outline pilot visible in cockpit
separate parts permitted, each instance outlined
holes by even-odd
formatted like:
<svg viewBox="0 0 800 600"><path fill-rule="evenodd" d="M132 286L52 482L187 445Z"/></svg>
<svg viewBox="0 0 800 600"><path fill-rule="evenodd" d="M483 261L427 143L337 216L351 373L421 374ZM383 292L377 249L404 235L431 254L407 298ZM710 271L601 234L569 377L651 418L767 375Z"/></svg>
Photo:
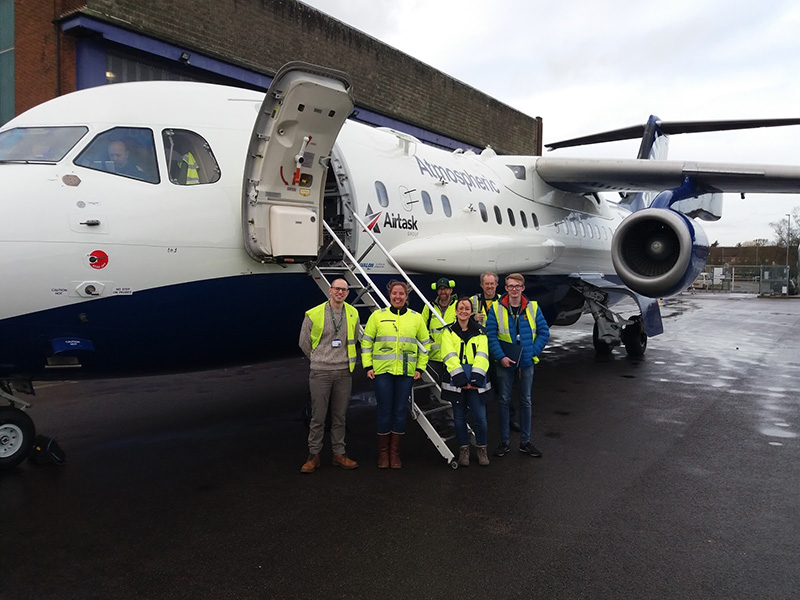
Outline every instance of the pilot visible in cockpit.
<svg viewBox="0 0 800 600"><path fill-rule="evenodd" d="M145 178L143 170L132 162L130 158L130 152L125 142L121 140L116 140L109 143L108 148L108 153L109 157L113 162L115 173L138 178Z"/></svg>

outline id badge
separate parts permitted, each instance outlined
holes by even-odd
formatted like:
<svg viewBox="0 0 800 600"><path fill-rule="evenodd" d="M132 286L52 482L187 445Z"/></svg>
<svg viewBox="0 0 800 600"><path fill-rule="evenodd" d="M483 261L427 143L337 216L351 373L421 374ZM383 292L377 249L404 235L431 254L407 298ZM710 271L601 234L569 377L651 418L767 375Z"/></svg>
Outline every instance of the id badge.
<svg viewBox="0 0 800 600"><path fill-rule="evenodd" d="M340 339L333 339L331 343L332 348L338 348L342 346L342 340Z"/></svg>

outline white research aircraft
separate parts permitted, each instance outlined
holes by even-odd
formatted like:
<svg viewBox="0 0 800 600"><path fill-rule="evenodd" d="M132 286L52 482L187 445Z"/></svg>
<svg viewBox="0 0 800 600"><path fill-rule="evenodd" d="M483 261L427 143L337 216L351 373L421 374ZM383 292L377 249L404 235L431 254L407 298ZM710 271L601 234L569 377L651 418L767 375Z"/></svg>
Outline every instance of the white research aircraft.
<svg viewBox="0 0 800 600"><path fill-rule="evenodd" d="M267 94L216 85L182 82L141 82L96 87L56 98L24 113L0 128L0 270L5 284L0 300L0 394L9 404L0 409L0 468L17 465L30 451L35 427L16 391L32 392L32 380L131 375L245 364L281 355L294 346L303 311L321 299L307 268L326 245L323 217L372 278L387 280L394 270L372 244L377 237L403 269L428 282L441 275L475 282L482 271L526 273L527 294L539 301L550 324L570 325L585 311L595 316L594 343L600 353L622 343L630 355L644 354L647 337L662 332L657 299L684 291L702 269L709 251L706 237L692 217L720 218L720 192L799 192L800 167L672 162L645 158L664 158L668 133L797 124L800 120L669 124L651 117L647 125L560 143L554 147L642 136L640 159L599 160L497 155L492 151L447 151L423 144L407 134L348 121L354 103L346 74L294 62L280 70ZM609 308L625 296L635 298L641 313L626 319ZM609 190L626 194L618 204L598 194Z"/></svg>

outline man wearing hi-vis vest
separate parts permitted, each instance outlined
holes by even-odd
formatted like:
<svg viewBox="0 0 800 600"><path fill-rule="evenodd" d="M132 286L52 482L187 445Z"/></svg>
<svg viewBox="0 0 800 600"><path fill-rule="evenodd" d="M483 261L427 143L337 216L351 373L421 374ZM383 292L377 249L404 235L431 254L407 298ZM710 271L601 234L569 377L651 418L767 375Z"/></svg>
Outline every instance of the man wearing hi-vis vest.
<svg viewBox="0 0 800 600"><path fill-rule="evenodd" d="M538 357L549 339L549 328L537 302L528 300L522 293L526 287L524 277L518 273L512 273L505 278L506 294L498 302L494 302L487 318L487 334L490 352L497 364L497 376L499 391L499 417L500 443L494 453L497 457L504 456L510 449L510 438L509 407L514 380L519 380L520 416L520 442L519 451L534 457L541 457L541 453L530 440L532 414L531 401L531 390L534 372L534 364L538 362ZM514 358L507 355L514 351Z"/></svg>
<svg viewBox="0 0 800 600"><path fill-rule="evenodd" d="M311 400L311 416L308 439L309 455L301 469L301 473L313 473L319 466L324 434L325 421L329 405L331 409L331 423L330 434L333 453L333 465L346 469L355 469L359 465L345 455L345 420L352 387L352 372L356 363L356 344L360 338L359 316L356 309L345 302L349 289L345 279L336 279L331 282L329 291L330 299L306 312L299 338L299 346L311 362L309 381Z"/></svg>

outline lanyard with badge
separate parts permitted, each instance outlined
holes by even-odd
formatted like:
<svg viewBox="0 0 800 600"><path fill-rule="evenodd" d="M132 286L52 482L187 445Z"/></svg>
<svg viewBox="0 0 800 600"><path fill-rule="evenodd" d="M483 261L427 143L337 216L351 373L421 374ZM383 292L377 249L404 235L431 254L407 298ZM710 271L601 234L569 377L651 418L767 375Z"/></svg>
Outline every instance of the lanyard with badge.
<svg viewBox="0 0 800 600"><path fill-rule="evenodd" d="M329 307L331 315L332 324L334 328L334 338L331 343L332 348L338 348L342 347L342 340L338 336L339 329L340 329L345 318L345 314L344 307L342 307L338 324L337 324L333 310L332 306L329 303Z"/></svg>
<svg viewBox="0 0 800 600"><path fill-rule="evenodd" d="M515 328L516 336L516 342L519 343L520 341L519 318L521 311L521 305L517 307L510 306Z"/></svg>

